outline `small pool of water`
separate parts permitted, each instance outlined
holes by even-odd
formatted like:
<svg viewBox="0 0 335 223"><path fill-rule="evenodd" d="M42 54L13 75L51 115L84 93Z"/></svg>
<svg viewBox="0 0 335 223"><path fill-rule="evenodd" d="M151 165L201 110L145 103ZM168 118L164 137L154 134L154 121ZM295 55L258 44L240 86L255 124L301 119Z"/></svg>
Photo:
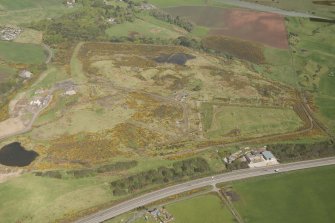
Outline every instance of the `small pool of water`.
<svg viewBox="0 0 335 223"><path fill-rule="evenodd" d="M155 61L159 63L169 63L179 65L185 65L186 62L191 59L195 59L195 56L190 55L188 54L180 53L176 53L174 54L166 55L162 55L158 57L155 58Z"/></svg>
<svg viewBox="0 0 335 223"><path fill-rule="evenodd" d="M20 167L27 166L36 159L36 158L39 154L34 151L27 151L23 146L22 148L21 143L17 142L16 142L9 144L1 148L0 153L0 164L7 166L16 166Z"/></svg>

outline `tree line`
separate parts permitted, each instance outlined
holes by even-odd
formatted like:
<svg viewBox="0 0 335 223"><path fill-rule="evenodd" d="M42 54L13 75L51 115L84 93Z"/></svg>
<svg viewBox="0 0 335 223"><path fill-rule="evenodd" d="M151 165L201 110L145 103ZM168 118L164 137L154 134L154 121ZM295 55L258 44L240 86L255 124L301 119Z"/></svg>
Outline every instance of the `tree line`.
<svg viewBox="0 0 335 223"><path fill-rule="evenodd" d="M150 15L158 19L178 26L184 29L189 32L190 32L193 30L194 26L188 19L177 16L175 17L163 11L156 9L150 11Z"/></svg>
<svg viewBox="0 0 335 223"><path fill-rule="evenodd" d="M173 163L172 167L169 168L165 167L161 167L143 172L138 173L138 174L114 181L110 185L114 196L119 196L131 193L138 190L142 189L151 185L167 183L183 179L187 179L204 174L210 172L210 168L208 162L203 158L197 157Z"/></svg>
<svg viewBox="0 0 335 223"><path fill-rule="evenodd" d="M320 142L309 144L283 144L269 145L268 148L274 155L276 157L282 162L285 163L305 160L335 156L335 145L333 142L323 141L325 142Z"/></svg>

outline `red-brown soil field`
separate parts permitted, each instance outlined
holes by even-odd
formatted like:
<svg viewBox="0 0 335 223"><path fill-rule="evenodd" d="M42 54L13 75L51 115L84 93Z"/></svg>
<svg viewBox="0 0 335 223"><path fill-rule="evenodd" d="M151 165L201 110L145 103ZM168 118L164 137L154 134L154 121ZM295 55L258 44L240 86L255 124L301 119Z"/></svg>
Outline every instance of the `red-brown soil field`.
<svg viewBox="0 0 335 223"><path fill-rule="evenodd" d="M234 9L229 9L216 7L190 6L183 6L179 7L174 7L163 9L174 16L180 16L185 17L194 22L195 24L209 28L209 35L219 35L233 37L237 37L240 39L261 43L272 47L285 49L288 48L288 44L287 33L285 24L285 20L283 16L271 13L251 11L250 10Z"/></svg>
<svg viewBox="0 0 335 223"><path fill-rule="evenodd" d="M224 35L242 38L243 39L262 43L273 47L280 48L288 49L288 43L287 34L284 17L276 14L271 13L259 12L248 11L244 10L231 9L226 11L222 19L225 21L225 26L221 28L215 28L211 29L210 34L217 35Z"/></svg>

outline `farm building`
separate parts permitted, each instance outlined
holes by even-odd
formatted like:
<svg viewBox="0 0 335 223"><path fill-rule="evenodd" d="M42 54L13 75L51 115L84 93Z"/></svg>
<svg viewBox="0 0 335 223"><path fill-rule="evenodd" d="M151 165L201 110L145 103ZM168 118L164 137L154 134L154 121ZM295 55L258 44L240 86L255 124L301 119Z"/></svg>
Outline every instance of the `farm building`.
<svg viewBox="0 0 335 223"><path fill-rule="evenodd" d="M269 151L265 150L267 151L257 152L259 151L253 151L251 152L246 154L245 157L248 163L248 165L250 168L257 167L262 167L267 166L274 165L278 164L278 162L274 155Z"/></svg>
<svg viewBox="0 0 335 223"><path fill-rule="evenodd" d="M32 77L33 75L30 71L26 70L22 70L24 71L20 72L19 76L22 78L27 79L33 78Z"/></svg>
<svg viewBox="0 0 335 223"><path fill-rule="evenodd" d="M76 91L74 90L69 90L65 92L65 95L69 96L76 95Z"/></svg>
<svg viewBox="0 0 335 223"><path fill-rule="evenodd" d="M0 27L0 40L4 40L9 41L16 39L20 34L22 31L23 30L17 27L7 26L5 27Z"/></svg>

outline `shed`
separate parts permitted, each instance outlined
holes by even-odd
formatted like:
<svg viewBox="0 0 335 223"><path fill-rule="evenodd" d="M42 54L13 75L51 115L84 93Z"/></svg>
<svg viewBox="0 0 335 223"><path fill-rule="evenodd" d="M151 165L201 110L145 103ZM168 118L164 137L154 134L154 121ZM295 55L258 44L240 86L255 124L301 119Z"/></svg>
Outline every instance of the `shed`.
<svg viewBox="0 0 335 223"><path fill-rule="evenodd" d="M262 152L262 154L265 160L271 160L275 158L273 154L269 151L266 151Z"/></svg>

